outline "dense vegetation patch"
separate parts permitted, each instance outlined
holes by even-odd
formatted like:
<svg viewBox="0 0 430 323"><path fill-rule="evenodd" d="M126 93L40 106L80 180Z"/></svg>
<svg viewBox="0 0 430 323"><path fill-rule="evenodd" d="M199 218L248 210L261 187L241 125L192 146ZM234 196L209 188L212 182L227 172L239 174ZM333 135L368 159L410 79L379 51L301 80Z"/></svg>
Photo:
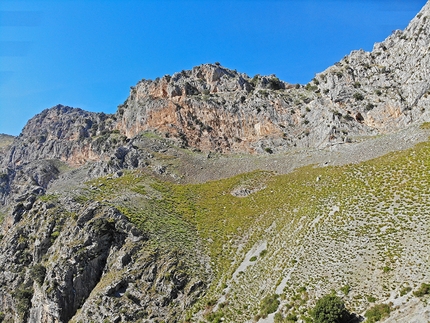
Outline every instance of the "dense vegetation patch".
<svg viewBox="0 0 430 323"><path fill-rule="evenodd" d="M349 322L349 314L345 307L344 302L339 297L335 295L330 294L324 296L317 301L312 313L313 318L315 323L338 323Z"/></svg>
<svg viewBox="0 0 430 323"><path fill-rule="evenodd" d="M377 304L372 307L368 310L366 311L365 316L366 318L369 323L374 323L381 320L382 319L389 316L391 311L391 306L386 304Z"/></svg>

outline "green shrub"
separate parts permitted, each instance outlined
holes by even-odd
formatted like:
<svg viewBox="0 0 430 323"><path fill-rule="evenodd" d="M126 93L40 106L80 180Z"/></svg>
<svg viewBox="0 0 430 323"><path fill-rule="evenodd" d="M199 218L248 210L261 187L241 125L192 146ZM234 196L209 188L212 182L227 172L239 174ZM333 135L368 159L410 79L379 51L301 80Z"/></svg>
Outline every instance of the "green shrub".
<svg viewBox="0 0 430 323"><path fill-rule="evenodd" d="M316 91L318 88L319 87L315 85L311 85L309 82L307 85L306 83L305 89L309 91Z"/></svg>
<svg viewBox="0 0 430 323"><path fill-rule="evenodd" d="M420 125L420 129L424 129L426 130L430 129L430 122L424 122L424 123Z"/></svg>
<svg viewBox="0 0 430 323"><path fill-rule="evenodd" d="M288 322L294 322L298 321L298 318L296 314L290 313L286 316L285 321Z"/></svg>
<svg viewBox="0 0 430 323"><path fill-rule="evenodd" d="M373 104L369 103L368 103L365 108L366 111L368 111L372 110L375 106Z"/></svg>
<svg viewBox="0 0 430 323"><path fill-rule="evenodd" d="M278 299L278 295L276 294L266 296L261 302L260 307L260 313L261 317L265 318L269 314L273 313L277 310L280 303Z"/></svg>
<svg viewBox="0 0 430 323"><path fill-rule="evenodd" d="M376 297L375 297L371 295L370 295L366 297L367 301L372 303L376 301L377 300Z"/></svg>
<svg viewBox="0 0 430 323"><path fill-rule="evenodd" d="M430 294L430 284L422 283L418 290L417 290L413 292L414 296L419 297L421 297L425 295Z"/></svg>
<svg viewBox="0 0 430 323"><path fill-rule="evenodd" d="M342 116L344 117L343 118L348 121L353 121L354 119L350 114L346 114Z"/></svg>
<svg viewBox="0 0 430 323"><path fill-rule="evenodd" d="M223 312L213 312L215 313L211 313L206 316L207 321L211 323L221 323L223 320L223 316L224 316Z"/></svg>
<svg viewBox="0 0 430 323"><path fill-rule="evenodd" d="M391 309L390 305L384 304L378 304L367 310L364 316L367 318L366 322L371 323L377 322L383 318L388 317L390 313Z"/></svg>
<svg viewBox="0 0 430 323"><path fill-rule="evenodd" d="M387 266L384 266L383 268L383 272L386 273L392 270L391 269L391 268Z"/></svg>
<svg viewBox="0 0 430 323"><path fill-rule="evenodd" d="M59 231L56 231L52 232L51 237L52 242L53 240L57 239L60 234L60 233Z"/></svg>
<svg viewBox="0 0 430 323"><path fill-rule="evenodd" d="M408 286L409 287L405 287L400 290L400 296L403 296L410 292L412 289L412 288Z"/></svg>
<svg viewBox="0 0 430 323"><path fill-rule="evenodd" d="M289 313L285 318L281 313L277 312L274 317L274 323L291 323L299 321L297 315L293 313Z"/></svg>
<svg viewBox="0 0 430 323"><path fill-rule="evenodd" d="M353 94L353 96L355 100L360 101L361 101L365 98L364 97L361 93L357 92Z"/></svg>
<svg viewBox="0 0 430 323"><path fill-rule="evenodd" d="M349 313L346 309L343 300L337 296L333 294L329 294L322 297L317 301L312 313L313 318L315 323L339 323L348 322L350 317Z"/></svg>
<svg viewBox="0 0 430 323"><path fill-rule="evenodd" d="M251 262L253 262L257 260L257 257L256 256L252 256L250 259Z"/></svg>
<svg viewBox="0 0 430 323"><path fill-rule="evenodd" d="M341 288L340 289L343 293L345 296L349 294L347 293L349 293L351 288L350 287L349 285L346 285Z"/></svg>
<svg viewBox="0 0 430 323"><path fill-rule="evenodd" d="M282 314L278 312L274 315L274 323L282 323L284 322L284 318Z"/></svg>
<svg viewBox="0 0 430 323"><path fill-rule="evenodd" d="M273 90L279 90L283 88L283 84L282 83L279 79L280 78L275 77L271 77L269 80L269 88Z"/></svg>
<svg viewBox="0 0 430 323"><path fill-rule="evenodd" d="M33 291L34 290L21 287L16 290L13 294L13 295L17 302L17 310L20 315L20 316L25 317L26 313L27 313L31 306L31 299L33 295Z"/></svg>
<svg viewBox="0 0 430 323"><path fill-rule="evenodd" d="M42 285L45 278L46 273L46 269L43 265L39 264L37 264L30 269L30 274L34 281L35 281L40 285Z"/></svg>

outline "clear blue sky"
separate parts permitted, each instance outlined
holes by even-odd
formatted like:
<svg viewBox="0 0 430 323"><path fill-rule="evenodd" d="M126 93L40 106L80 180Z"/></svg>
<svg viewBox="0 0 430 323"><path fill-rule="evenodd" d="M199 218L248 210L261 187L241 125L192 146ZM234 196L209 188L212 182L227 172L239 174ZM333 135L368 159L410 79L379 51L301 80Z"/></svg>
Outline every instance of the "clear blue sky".
<svg viewBox="0 0 430 323"><path fill-rule="evenodd" d="M0 132L18 135L28 119L46 108L61 104L77 107L91 111L115 112L117 105L122 104L129 94L129 88L143 78L150 79L184 70L203 63L219 62L224 66L246 73L250 76L275 74L283 80L292 83L308 83L315 74L322 71L355 49L371 50L374 43L382 41L395 29L404 29L427 1L423 0L258 0L225 1L221 0L143 0L127 1L99 0L38 1L0 0Z"/></svg>

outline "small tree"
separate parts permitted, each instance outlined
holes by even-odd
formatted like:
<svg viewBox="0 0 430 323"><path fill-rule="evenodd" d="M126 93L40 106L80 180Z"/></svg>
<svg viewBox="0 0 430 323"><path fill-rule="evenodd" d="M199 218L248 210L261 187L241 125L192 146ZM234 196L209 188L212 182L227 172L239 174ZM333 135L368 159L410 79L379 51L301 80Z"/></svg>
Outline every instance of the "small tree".
<svg viewBox="0 0 430 323"><path fill-rule="evenodd" d="M312 312L312 315L315 323L339 323L348 322L350 315L346 309L344 303L341 298L333 294L329 294L324 296L318 300Z"/></svg>

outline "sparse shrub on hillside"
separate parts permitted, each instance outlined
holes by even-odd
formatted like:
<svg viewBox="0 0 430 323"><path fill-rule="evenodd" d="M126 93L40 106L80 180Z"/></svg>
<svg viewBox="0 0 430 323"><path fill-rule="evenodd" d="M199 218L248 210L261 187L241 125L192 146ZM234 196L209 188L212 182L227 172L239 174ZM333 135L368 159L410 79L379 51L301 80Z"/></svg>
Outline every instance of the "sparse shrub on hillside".
<svg viewBox="0 0 430 323"><path fill-rule="evenodd" d="M278 312L277 312L274 317L274 323L282 323L284 322L284 318L282 314Z"/></svg>
<svg viewBox="0 0 430 323"><path fill-rule="evenodd" d="M409 293L412 289L412 288L408 286L403 288L402 288L399 293L401 297L402 296L403 296Z"/></svg>
<svg viewBox="0 0 430 323"><path fill-rule="evenodd" d="M211 323L221 323L223 320L224 315L223 312L213 312L215 313L211 313L206 316L207 321Z"/></svg>
<svg viewBox="0 0 430 323"><path fill-rule="evenodd" d="M365 98L364 97L361 93L357 92L353 94L353 96L355 100L360 101L361 101Z"/></svg>
<svg viewBox="0 0 430 323"><path fill-rule="evenodd" d="M314 91L318 89L318 86L314 85L311 85L309 82L305 87L306 90L310 91Z"/></svg>
<svg viewBox="0 0 430 323"><path fill-rule="evenodd" d="M289 313L285 318L285 321L283 322L289 322L287 323L294 322L298 321L298 319L297 315L293 313Z"/></svg>
<svg viewBox="0 0 430 323"><path fill-rule="evenodd" d="M274 319L274 323L293 323L298 321L298 319L297 314L294 313L290 313L285 316L285 317L280 313L279 312L275 314Z"/></svg>
<svg viewBox="0 0 430 323"><path fill-rule="evenodd" d="M419 126L421 127L419 128L424 129L430 129L430 122L425 122Z"/></svg>
<svg viewBox="0 0 430 323"><path fill-rule="evenodd" d="M349 321L350 314L346 309L343 300L337 296L333 294L329 294L320 298L317 302L312 312L312 315L315 323L345 323Z"/></svg>
<svg viewBox="0 0 430 323"><path fill-rule="evenodd" d="M343 118L348 121L353 121L354 119L350 114L346 114L342 116L344 117Z"/></svg>
<svg viewBox="0 0 430 323"><path fill-rule="evenodd" d="M13 294L13 295L17 302L17 310L19 314L21 317L25 317L25 316L29 309L31 305L31 299L33 295L33 290L28 288L20 287Z"/></svg>
<svg viewBox="0 0 430 323"><path fill-rule="evenodd" d="M391 306L387 304L378 304L367 310L364 316L367 318L366 322L371 323L377 322L383 318L388 317L391 311Z"/></svg>
<svg viewBox="0 0 430 323"><path fill-rule="evenodd" d="M269 79L269 88L273 90L279 90L283 88L282 83L278 78L274 76Z"/></svg>
<svg viewBox="0 0 430 323"><path fill-rule="evenodd" d="M369 111L373 109L374 107L374 105L370 103L368 103L365 108L366 111Z"/></svg>
<svg viewBox="0 0 430 323"><path fill-rule="evenodd" d="M414 296L418 297L422 297L422 296L430 294L430 284L422 283L418 290L417 290L413 292Z"/></svg>
<svg viewBox="0 0 430 323"><path fill-rule="evenodd" d="M340 289L346 297L347 294L348 296L348 292L349 294L351 288L350 287L349 285L346 285L340 288Z"/></svg>
<svg viewBox="0 0 430 323"><path fill-rule="evenodd" d="M276 294L266 296L261 302L260 307L260 316L264 318L269 314L273 313L277 310L280 303L278 299L278 295Z"/></svg>
<svg viewBox="0 0 430 323"><path fill-rule="evenodd" d="M377 300L374 296L370 295L366 297L367 301L372 303L376 301Z"/></svg>
<svg viewBox="0 0 430 323"><path fill-rule="evenodd" d="M51 238L51 242L53 242L57 239L60 234L60 232L58 231L54 231L53 233L52 231Z"/></svg>
<svg viewBox="0 0 430 323"><path fill-rule="evenodd" d="M46 273L46 269L43 265L39 264L37 264L30 269L30 274L33 279L40 285L42 285L45 278Z"/></svg>

